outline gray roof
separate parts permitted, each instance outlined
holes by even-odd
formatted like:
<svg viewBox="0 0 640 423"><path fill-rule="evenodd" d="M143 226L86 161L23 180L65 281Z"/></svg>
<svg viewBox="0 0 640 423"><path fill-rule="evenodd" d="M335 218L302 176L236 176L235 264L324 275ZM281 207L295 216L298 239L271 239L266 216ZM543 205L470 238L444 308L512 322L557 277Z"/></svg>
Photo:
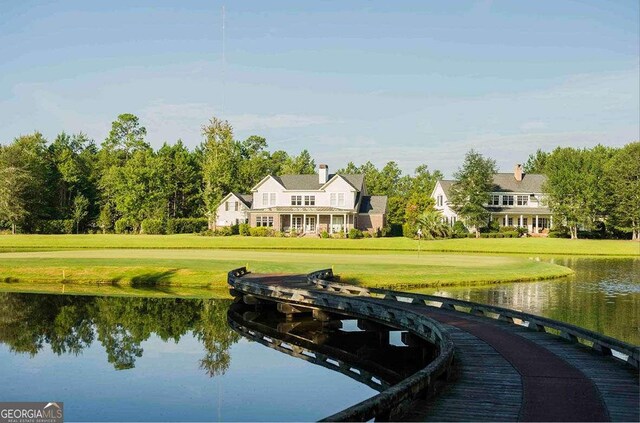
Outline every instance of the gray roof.
<svg viewBox="0 0 640 423"><path fill-rule="evenodd" d="M444 192L446 197L449 198L451 197L450 192L451 188L455 182L454 180L439 180L440 184Z"/></svg>
<svg viewBox="0 0 640 423"><path fill-rule="evenodd" d="M236 192L232 193L237 197L249 208L251 208L252 203L253 199L253 195L251 194L243 194L235 193Z"/></svg>
<svg viewBox="0 0 640 423"><path fill-rule="evenodd" d="M319 190L323 184L320 184L318 174L294 174L292 175L283 175L277 176L273 175L274 180L275 179L288 190ZM357 190L360 191L364 182L364 174L339 174ZM328 180L332 179L336 174L328 175Z"/></svg>
<svg viewBox="0 0 640 423"><path fill-rule="evenodd" d="M521 181L517 181L512 173L498 173L493 175L493 186L490 192L510 192L533 193L542 193L543 191L542 186L547 179L545 175L539 174L524 174ZM451 188L456 181L452 180L439 180L440 183L447 198L450 198L450 192Z"/></svg>
<svg viewBox="0 0 640 423"><path fill-rule="evenodd" d="M360 207L359 213L364 214L385 214L387 207L387 196L363 196L362 201Z"/></svg>
<svg viewBox="0 0 640 423"><path fill-rule="evenodd" d="M494 187L492 189L493 192L512 192L535 193L543 193L542 186L547 179L545 175L539 174L523 174L523 177L521 181L516 180L513 173L496 173L493 178Z"/></svg>

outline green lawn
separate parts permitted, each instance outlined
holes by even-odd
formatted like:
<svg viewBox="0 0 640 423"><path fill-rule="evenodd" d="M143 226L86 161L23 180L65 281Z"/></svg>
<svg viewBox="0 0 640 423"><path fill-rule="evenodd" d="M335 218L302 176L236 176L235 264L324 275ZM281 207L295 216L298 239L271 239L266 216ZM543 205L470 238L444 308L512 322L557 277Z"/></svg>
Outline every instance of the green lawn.
<svg viewBox="0 0 640 423"><path fill-rule="evenodd" d="M561 276L572 273L568 268L517 256L498 257L500 256L401 252L319 251L286 251L131 249L17 252L0 254L0 289L16 291L61 292L64 284L65 292L81 292L144 293L154 288L164 289L166 293L180 295L196 295L197 288L206 288L214 296L224 291L226 284L226 274L230 269L246 265L254 272L277 273L303 273L332 266L344 281L369 286L413 287L484 284L508 281L531 280Z"/></svg>
<svg viewBox="0 0 640 423"><path fill-rule="evenodd" d="M474 239L454 239L427 241L420 242L402 237L352 240L344 239L295 238L218 237L207 237L189 234L187 235L5 235L0 235L0 251L25 251L59 249L103 249L107 248L130 249L222 249L253 250L264 249L287 250L365 250L413 251L448 252L505 254L568 255L601 255L640 256L640 243L631 241L601 240L578 240L534 238Z"/></svg>

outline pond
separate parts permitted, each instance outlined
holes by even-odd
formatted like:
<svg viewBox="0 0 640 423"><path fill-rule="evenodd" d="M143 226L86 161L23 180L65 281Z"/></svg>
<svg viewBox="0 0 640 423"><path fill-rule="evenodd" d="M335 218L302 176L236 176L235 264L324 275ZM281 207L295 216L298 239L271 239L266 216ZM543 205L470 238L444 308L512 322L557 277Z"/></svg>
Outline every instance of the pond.
<svg viewBox="0 0 640 423"><path fill-rule="evenodd" d="M573 276L553 280L493 285L489 286L460 288L423 289L419 292L511 308L569 323L595 331L636 345L640 345L640 259L626 258L539 258L544 260L569 267L576 272Z"/></svg>
<svg viewBox="0 0 640 423"><path fill-rule="evenodd" d="M0 386L0 401L61 401L65 403L65 420L70 421L239 421L271 420L304 421L317 420L374 395L380 388L305 359L276 349L268 343L253 342L241 335L243 328L268 334L270 340L283 336L287 345L297 342L324 353L331 352L344 359L353 360L359 372L373 374L381 384L391 383L423 365L433 352L422 346L419 354L405 348L401 333L394 331L362 332L364 323L350 320L320 326L309 320L284 321L273 313L255 314L255 310L238 310L223 300L102 297L1 293L0 298L0 371L4 382ZM640 300L640 259L545 259L574 268L575 276L558 280L467 288L427 290L431 293L514 308L582 326L636 344L640 343L639 322ZM410 361L419 356L424 361Z"/></svg>

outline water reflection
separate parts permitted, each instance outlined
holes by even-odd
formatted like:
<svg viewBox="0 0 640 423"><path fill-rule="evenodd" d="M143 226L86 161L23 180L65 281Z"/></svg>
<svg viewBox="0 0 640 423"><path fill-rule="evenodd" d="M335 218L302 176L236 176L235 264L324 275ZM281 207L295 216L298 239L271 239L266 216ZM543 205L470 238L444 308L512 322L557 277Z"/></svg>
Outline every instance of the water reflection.
<svg viewBox="0 0 640 423"><path fill-rule="evenodd" d="M324 319L315 319L310 312L285 315L276 311L275 302L252 306L236 303L229 308L228 319L231 328L246 338L283 353L346 375L379 391L384 390L423 368L437 356L437 349L431 344L409 333L370 321L323 313Z"/></svg>
<svg viewBox="0 0 640 423"><path fill-rule="evenodd" d="M554 280L496 285L481 287L428 289L420 290L421 292L506 307L540 315L584 327L633 344L640 344L640 259L588 258L562 258L546 259L571 268L576 272L574 276Z"/></svg>
<svg viewBox="0 0 640 423"><path fill-rule="evenodd" d="M210 376L224 373L229 366L229 346L238 341L239 336L228 328L224 313L231 301L211 300L99 297L0 293L0 343L6 344L12 352L28 354L33 357L47 346L57 355L69 354L78 355L97 341L105 349L107 361L117 370L135 368L136 359L142 357L144 350L141 344L154 334L164 342L172 341L177 344L183 336L188 333L200 341L205 348L205 355L200 361L201 368Z"/></svg>

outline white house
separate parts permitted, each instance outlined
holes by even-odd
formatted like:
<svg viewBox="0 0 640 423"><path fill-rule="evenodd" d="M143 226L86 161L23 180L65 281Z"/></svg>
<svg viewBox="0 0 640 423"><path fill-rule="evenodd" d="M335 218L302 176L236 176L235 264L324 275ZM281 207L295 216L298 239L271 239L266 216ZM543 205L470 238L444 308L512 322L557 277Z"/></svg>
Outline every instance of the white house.
<svg viewBox="0 0 640 423"><path fill-rule="evenodd" d="M363 174L330 174L327 165L320 165L318 174L266 176L252 188L251 201L245 212L252 227L267 226L279 231L302 233L319 233L323 231L330 233L348 230L354 228L372 232L382 228L385 223L387 196L367 196ZM224 208L224 200L218 208ZM237 198L245 196L234 195Z"/></svg>
<svg viewBox="0 0 640 423"><path fill-rule="evenodd" d="M488 203L484 205L490 214L490 219L498 221L501 226L516 227L526 227L530 233L542 233L551 228L553 222L552 213L546 203L542 187L546 180L546 176L539 174L524 174L522 165L517 164L513 173L498 173L493 176L493 187L490 193ZM431 195L435 202L435 208L441 212L446 221L452 226L458 219L458 215L451 207L449 201L451 188L456 182L452 180L439 180L436 185Z"/></svg>
<svg viewBox="0 0 640 423"><path fill-rule="evenodd" d="M225 226L229 226L241 223L248 223L248 212L251 208L252 199L252 195L241 194L232 192L225 196L216 210L216 218L215 222L217 227Z"/></svg>

